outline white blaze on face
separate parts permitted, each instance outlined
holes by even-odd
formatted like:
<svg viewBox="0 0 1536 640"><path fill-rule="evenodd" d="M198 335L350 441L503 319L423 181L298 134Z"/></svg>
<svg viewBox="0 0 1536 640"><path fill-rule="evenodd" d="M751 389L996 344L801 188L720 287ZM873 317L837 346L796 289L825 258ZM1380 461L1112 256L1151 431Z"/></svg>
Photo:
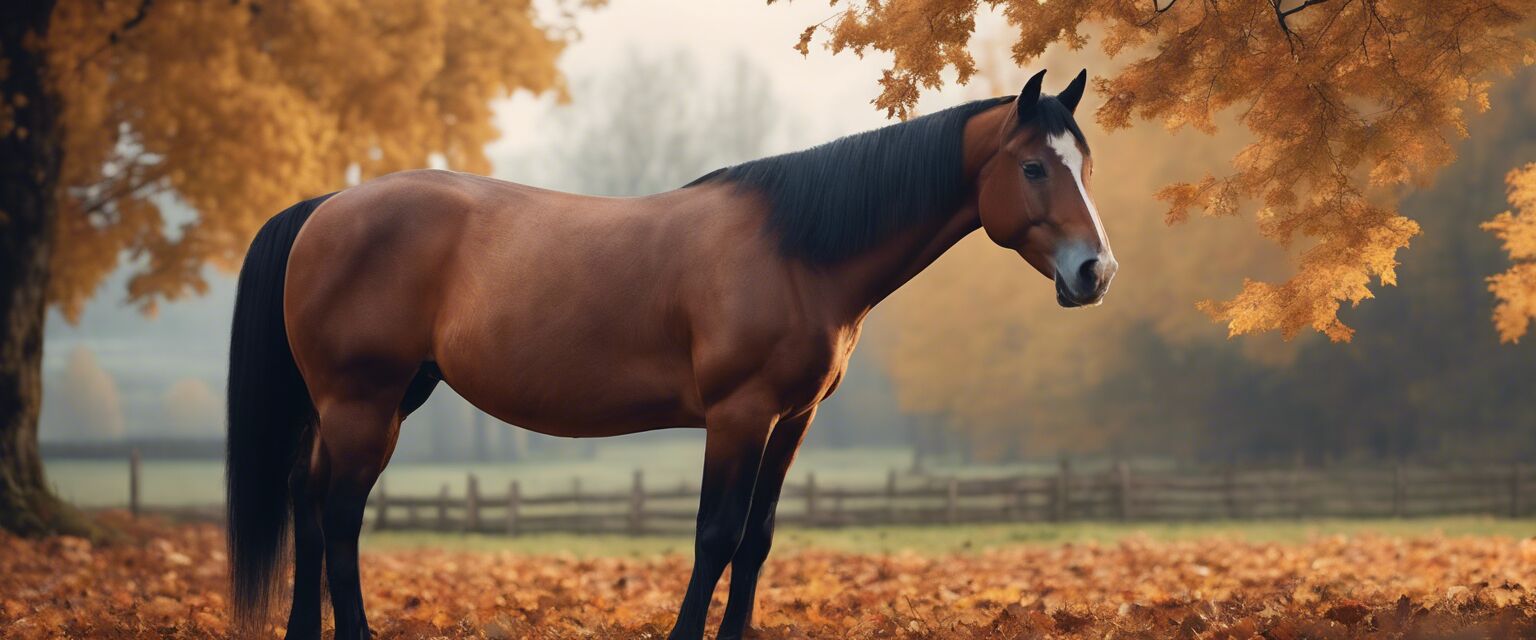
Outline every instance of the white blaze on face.
<svg viewBox="0 0 1536 640"><path fill-rule="evenodd" d="M1072 175L1080 194L1094 224L1099 243L1105 253L1104 257L1112 256L1105 231L1094 203L1086 191L1083 176L1084 157L1070 131L1064 131L1046 138L1048 145L1056 153Z"/></svg>

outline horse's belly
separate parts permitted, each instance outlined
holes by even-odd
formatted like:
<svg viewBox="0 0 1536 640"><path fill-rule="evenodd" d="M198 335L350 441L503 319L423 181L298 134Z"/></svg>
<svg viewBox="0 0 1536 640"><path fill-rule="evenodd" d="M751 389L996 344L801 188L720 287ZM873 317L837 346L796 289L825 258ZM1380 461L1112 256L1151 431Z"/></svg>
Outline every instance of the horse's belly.
<svg viewBox="0 0 1536 640"><path fill-rule="evenodd" d="M655 229L656 216L618 216L611 213L577 214L531 202L513 212L483 219L484 229L467 236L434 330L434 354L447 382L473 404L504 421L543 433L581 437L618 434L677 426L702 426L702 413L692 369L689 329L679 305L693 265L671 232Z"/></svg>
<svg viewBox="0 0 1536 640"><path fill-rule="evenodd" d="M577 348L536 354L521 353L514 347L503 357L483 353L462 364L451 358L438 362L449 385L470 403L505 422L545 434L570 437L598 437L673 427L703 427L702 411L690 396L685 359L623 352L598 353Z"/></svg>

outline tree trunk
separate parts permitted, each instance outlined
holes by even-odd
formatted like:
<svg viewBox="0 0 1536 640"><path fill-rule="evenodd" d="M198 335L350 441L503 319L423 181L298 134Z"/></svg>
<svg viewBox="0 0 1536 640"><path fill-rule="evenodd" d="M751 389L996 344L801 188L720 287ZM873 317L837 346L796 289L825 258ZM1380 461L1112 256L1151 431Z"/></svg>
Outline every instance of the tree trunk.
<svg viewBox="0 0 1536 640"><path fill-rule="evenodd" d="M14 0L0 4L0 59L5 60L8 73L0 75L0 99L15 108L9 122L0 114L0 322L4 325L0 335L0 528L28 536L60 531L80 533L90 528L77 512L53 496L46 481L38 444L38 422L42 395L41 362L49 271L61 152L57 99L47 85L45 53L38 43L46 34L53 1Z"/></svg>

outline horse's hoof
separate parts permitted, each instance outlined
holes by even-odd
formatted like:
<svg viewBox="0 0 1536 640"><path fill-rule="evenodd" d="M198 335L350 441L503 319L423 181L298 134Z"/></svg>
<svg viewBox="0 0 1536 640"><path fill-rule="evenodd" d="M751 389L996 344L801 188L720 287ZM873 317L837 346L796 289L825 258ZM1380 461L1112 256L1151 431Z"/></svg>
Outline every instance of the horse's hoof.
<svg viewBox="0 0 1536 640"><path fill-rule="evenodd" d="M718 633L716 640L752 640L763 636L754 628L749 626L743 631L737 632L722 630Z"/></svg>

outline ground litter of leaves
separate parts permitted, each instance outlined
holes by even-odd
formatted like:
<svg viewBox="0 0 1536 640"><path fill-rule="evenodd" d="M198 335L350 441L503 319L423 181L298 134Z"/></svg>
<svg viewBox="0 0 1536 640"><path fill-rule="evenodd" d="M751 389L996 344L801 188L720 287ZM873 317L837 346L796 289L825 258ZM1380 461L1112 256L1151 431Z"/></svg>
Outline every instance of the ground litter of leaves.
<svg viewBox="0 0 1536 640"><path fill-rule="evenodd" d="M1115 542L1020 546L939 556L911 554L869 555L810 550L788 552L771 558L758 596L757 635L764 638L1444 638L1536 638L1536 540L1495 537L1319 536L1300 543L1262 543L1219 538L1169 542L1133 537ZM381 638L664 638L689 573L690 559L675 555L635 558L591 558L494 552L393 551L364 553L363 578L373 630ZM217 526L134 523L116 519L127 539L99 546L70 536L36 540L0 537L0 638L207 638L229 634L224 541ZM711 620L718 622L725 590L721 582Z"/></svg>

